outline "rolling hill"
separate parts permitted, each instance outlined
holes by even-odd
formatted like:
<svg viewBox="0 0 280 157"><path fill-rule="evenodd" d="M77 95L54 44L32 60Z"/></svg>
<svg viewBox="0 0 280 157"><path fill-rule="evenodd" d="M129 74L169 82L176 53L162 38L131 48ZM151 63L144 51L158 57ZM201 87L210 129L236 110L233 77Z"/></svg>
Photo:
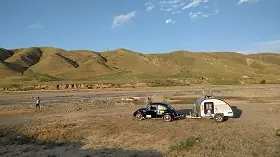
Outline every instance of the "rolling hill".
<svg viewBox="0 0 280 157"><path fill-rule="evenodd" d="M136 81L141 82L146 81L176 79L180 80L185 79L199 80L200 83L204 82L218 84L230 84L259 81L263 79L268 80L272 83L277 83L280 77L280 55L271 53L253 54L248 55L231 52L200 52L178 51L167 53L145 54L125 49L120 49L103 52L97 52L85 50L73 50L69 51L58 48L50 47L29 47L9 50L2 48L0 50L0 77L2 82L39 82L62 81L93 81L106 82L115 81L132 82Z"/></svg>

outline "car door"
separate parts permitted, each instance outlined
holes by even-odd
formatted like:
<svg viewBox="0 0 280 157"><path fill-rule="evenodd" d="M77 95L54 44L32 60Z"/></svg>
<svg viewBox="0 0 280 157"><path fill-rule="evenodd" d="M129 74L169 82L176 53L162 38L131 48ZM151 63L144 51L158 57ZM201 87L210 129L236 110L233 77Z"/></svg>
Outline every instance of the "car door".
<svg viewBox="0 0 280 157"><path fill-rule="evenodd" d="M163 114L166 112L167 108L164 106L160 104L159 103L157 110L157 118L162 118Z"/></svg>
<svg viewBox="0 0 280 157"><path fill-rule="evenodd" d="M146 112L146 118L157 118L157 105L153 104L152 105L151 104Z"/></svg>

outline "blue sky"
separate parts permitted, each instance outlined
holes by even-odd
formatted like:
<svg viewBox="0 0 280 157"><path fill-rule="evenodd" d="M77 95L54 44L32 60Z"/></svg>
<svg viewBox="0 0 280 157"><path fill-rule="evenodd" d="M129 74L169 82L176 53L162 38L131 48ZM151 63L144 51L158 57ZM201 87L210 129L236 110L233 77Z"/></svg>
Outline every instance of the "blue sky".
<svg viewBox="0 0 280 157"><path fill-rule="evenodd" d="M109 50L123 48L145 53L169 52L176 50L201 51L211 52L214 51L237 51L245 53L254 52L280 52L280 8L280 0L165 0L85 0L81 1L75 0L0 0L1 9L0 14L1 23L0 28L0 46L8 49L15 48L35 46L49 46L62 48L67 50L78 49L86 49L96 51L103 51L108 48Z"/></svg>

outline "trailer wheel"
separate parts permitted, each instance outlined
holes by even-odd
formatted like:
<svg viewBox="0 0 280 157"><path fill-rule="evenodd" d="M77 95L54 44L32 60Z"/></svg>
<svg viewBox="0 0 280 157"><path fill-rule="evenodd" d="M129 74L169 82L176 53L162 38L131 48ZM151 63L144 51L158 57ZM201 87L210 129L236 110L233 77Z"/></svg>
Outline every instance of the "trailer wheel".
<svg viewBox="0 0 280 157"><path fill-rule="evenodd" d="M217 114L214 116L214 120L218 123L225 121L224 120L224 116L221 114Z"/></svg>
<svg viewBox="0 0 280 157"><path fill-rule="evenodd" d="M171 115L164 115L163 119L164 117L164 121L168 122L172 121L172 119Z"/></svg>
<svg viewBox="0 0 280 157"><path fill-rule="evenodd" d="M142 120L143 118L143 117L142 113L137 113L136 116L137 121L138 120Z"/></svg>

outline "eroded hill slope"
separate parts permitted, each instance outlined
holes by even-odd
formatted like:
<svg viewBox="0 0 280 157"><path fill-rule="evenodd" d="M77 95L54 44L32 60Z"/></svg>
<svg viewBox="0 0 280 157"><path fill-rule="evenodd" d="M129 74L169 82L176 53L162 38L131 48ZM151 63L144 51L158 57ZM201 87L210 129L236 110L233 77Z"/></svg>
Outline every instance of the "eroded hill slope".
<svg viewBox="0 0 280 157"><path fill-rule="evenodd" d="M0 49L0 77L7 79L16 77L16 80L40 81L49 80L62 80L67 81L74 80L85 81L120 80L124 81L157 79L180 78L192 78L194 79L209 78L209 80L224 80L239 81L243 76L247 76L251 78L266 79L272 79L277 80L280 75L280 55L271 53L255 54L248 55L231 52L214 52L210 53L202 52L176 51L168 53L145 54L125 49L119 49L111 51L101 52L97 52L85 50L73 50L69 51L62 49L51 47L31 47L29 48L24 48L8 50L4 49Z"/></svg>

